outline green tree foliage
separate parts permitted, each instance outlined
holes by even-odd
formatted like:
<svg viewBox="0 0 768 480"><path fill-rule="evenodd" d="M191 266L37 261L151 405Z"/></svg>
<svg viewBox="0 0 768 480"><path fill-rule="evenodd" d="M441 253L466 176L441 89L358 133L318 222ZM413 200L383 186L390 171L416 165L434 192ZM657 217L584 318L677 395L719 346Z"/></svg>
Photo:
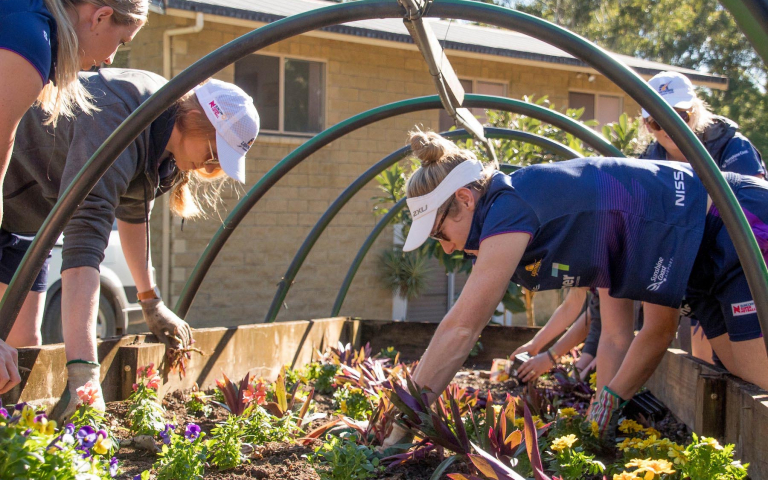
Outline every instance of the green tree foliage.
<svg viewBox="0 0 768 480"><path fill-rule="evenodd" d="M768 152L768 131L763 127L768 119L768 98L765 94L768 70L736 25L730 14L715 0L497 0L497 3L547 19L565 27L614 52L673 65L728 76L730 84L727 91L700 89L700 95L711 105L714 112L729 117L740 124L743 132L761 151Z"/></svg>

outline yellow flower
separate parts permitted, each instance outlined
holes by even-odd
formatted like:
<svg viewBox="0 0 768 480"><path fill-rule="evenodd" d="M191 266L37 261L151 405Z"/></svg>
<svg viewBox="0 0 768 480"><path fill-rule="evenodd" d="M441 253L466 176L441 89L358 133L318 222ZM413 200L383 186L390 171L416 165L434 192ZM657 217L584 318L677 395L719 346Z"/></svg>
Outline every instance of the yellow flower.
<svg viewBox="0 0 768 480"><path fill-rule="evenodd" d="M613 480L633 480L637 478L632 472L621 472L623 473L613 475Z"/></svg>
<svg viewBox="0 0 768 480"><path fill-rule="evenodd" d="M560 437L553 441L550 447L554 452L560 452L566 449L571 449L578 440L575 434L571 434L566 436Z"/></svg>
<svg viewBox="0 0 768 480"><path fill-rule="evenodd" d="M37 422L33 423L31 426L34 430L42 434L47 435L54 435L56 426L57 426L56 422L51 420L50 421L46 418L42 418Z"/></svg>
<svg viewBox="0 0 768 480"><path fill-rule="evenodd" d="M685 465L687 462L687 457L683 447L674 443L668 450L668 457L673 461L675 465Z"/></svg>
<svg viewBox="0 0 768 480"><path fill-rule="evenodd" d="M497 417L500 412L501 412L502 406L500 405L493 405L493 406L494 413Z"/></svg>
<svg viewBox="0 0 768 480"><path fill-rule="evenodd" d="M591 424L591 428L592 436L596 438L599 437L599 426L597 422L596 421L592 421Z"/></svg>
<svg viewBox="0 0 768 480"><path fill-rule="evenodd" d="M22 412L21 419L18 424L25 427L33 427L35 423L34 418L36 415L36 411L28 405L24 406Z"/></svg>
<svg viewBox="0 0 768 480"><path fill-rule="evenodd" d="M561 417L565 418L577 415L578 413L575 409L570 407L567 407L562 409L558 412Z"/></svg>
<svg viewBox="0 0 768 480"><path fill-rule="evenodd" d="M520 429L520 430L524 429L524 427L525 423L524 418L517 418L514 423L516 428Z"/></svg>
<svg viewBox="0 0 768 480"><path fill-rule="evenodd" d="M711 447L716 450L723 450L723 448L716 439L709 437L704 437L706 438L702 438L702 443L707 445Z"/></svg>
<svg viewBox="0 0 768 480"><path fill-rule="evenodd" d="M596 381L597 383L596 371L590 375L589 382L592 389L592 390L596 390Z"/></svg>
<svg viewBox="0 0 768 480"><path fill-rule="evenodd" d="M624 433L633 433L640 432L644 431L644 427L638 423L634 421L629 419L624 419L619 426L619 430Z"/></svg>
<svg viewBox="0 0 768 480"><path fill-rule="evenodd" d="M633 473L637 474L645 472L644 480L652 480L656 475L667 474L672 474L676 472L672 467L674 466L667 460L643 459L634 459L625 465L627 468L632 467L639 467Z"/></svg>
<svg viewBox="0 0 768 480"><path fill-rule="evenodd" d="M112 445L110 439L99 434L97 440L94 444L92 448L94 452L101 455L105 455L110 450Z"/></svg>
<svg viewBox="0 0 768 480"><path fill-rule="evenodd" d="M659 431L652 427L650 427L643 430L645 434L649 435L654 435L658 438L662 437L661 433Z"/></svg>
<svg viewBox="0 0 768 480"><path fill-rule="evenodd" d="M617 445L617 448L622 451L626 451L632 449L641 449L645 448L643 444L644 440L641 438L625 438L621 443Z"/></svg>
<svg viewBox="0 0 768 480"><path fill-rule="evenodd" d="M342 412L346 414L347 412L347 404L346 400L342 400L340 404L340 409Z"/></svg>

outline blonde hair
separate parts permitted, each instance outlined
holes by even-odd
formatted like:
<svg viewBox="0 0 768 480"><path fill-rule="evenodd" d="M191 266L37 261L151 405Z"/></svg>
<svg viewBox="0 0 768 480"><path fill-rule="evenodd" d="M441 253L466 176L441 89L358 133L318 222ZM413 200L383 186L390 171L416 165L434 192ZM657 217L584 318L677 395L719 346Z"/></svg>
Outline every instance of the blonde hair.
<svg viewBox="0 0 768 480"><path fill-rule="evenodd" d="M408 179L406 185L406 197L416 197L425 195L435 190L438 186L453 169L463 162L469 160L478 160L472 151L460 148L454 143L431 131L425 131L417 128L409 133L411 149L414 155L421 161L421 166ZM486 166L484 179L471 183L465 186L484 194L489 180L495 168L491 166ZM452 204L452 198L448 200L438 209L439 214L444 212L447 205Z"/></svg>
<svg viewBox="0 0 768 480"><path fill-rule="evenodd" d="M204 169L188 171L178 171L176 180L170 194L170 210L182 219L204 217L207 209L217 211L220 198L220 191L227 179L225 172L220 167L210 174ZM215 142L216 129L207 118L194 92L188 92L176 102L176 111L175 124L179 129L180 133L185 136L202 137Z"/></svg>
<svg viewBox="0 0 768 480"><path fill-rule="evenodd" d="M113 9L112 20L116 25L136 25L146 21L148 12L148 0L45 0L46 6L56 21L58 47L56 55L55 85L47 81L36 101L49 116L44 123L56 126L59 116L72 117L78 110L89 114L97 110L92 101L92 97L78 79L78 74L81 69L81 62L79 42L69 14L80 4L88 3L100 7L106 6Z"/></svg>

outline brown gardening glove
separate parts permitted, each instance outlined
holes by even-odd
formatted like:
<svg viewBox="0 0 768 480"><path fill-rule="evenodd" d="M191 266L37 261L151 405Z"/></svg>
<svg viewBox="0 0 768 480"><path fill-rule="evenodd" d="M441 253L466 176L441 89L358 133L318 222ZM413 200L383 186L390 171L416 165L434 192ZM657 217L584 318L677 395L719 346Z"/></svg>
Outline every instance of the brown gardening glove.
<svg viewBox="0 0 768 480"><path fill-rule="evenodd" d="M192 335L191 330L188 324L169 309L165 305L161 299L151 299L139 302L143 311L144 318L151 332L156 335L159 340L166 345L166 348L180 349L190 347L192 340Z"/></svg>

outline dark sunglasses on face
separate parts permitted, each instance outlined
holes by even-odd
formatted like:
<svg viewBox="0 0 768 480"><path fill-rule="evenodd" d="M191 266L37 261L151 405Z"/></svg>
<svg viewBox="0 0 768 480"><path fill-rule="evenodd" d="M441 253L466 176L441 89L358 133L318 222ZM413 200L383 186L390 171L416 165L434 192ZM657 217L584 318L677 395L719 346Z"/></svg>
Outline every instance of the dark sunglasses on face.
<svg viewBox="0 0 768 480"><path fill-rule="evenodd" d="M448 241L447 237L442 233L442 227L445 220L447 216L450 211L453 201L456 197L452 197L445 211L442 215L434 231L434 233L430 234L430 238L439 241Z"/></svg>
<svg viewBox="0 0 768 480"><path fill-rule="evenodd" d="M662 127L651 117L648 117L644 120L649 128L654 131L661 131ZM684 110L680 110L674 109L687 125L689 121L690 117L690 112Z"/></svg>

